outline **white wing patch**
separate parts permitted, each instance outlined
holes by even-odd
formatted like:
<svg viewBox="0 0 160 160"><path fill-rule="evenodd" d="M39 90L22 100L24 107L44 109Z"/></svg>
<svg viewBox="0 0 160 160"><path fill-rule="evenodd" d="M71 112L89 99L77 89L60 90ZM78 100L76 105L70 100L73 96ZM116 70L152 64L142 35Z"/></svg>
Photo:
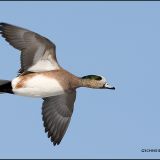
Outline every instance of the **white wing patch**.
<svg viewBox="0 0 160 160"><path fill-rule="evenodd" d="M46 50L46 51L41 59L34 65L28 68L28 71L35 72L41 72L46 71L55 70L60 68L56 61L54 61L52 56L50 52L50 50ZM38 57L33 57L36 58Z"/></svg>
<svg viewBox="0 0 160 160"><path fill-rule="evenodd" d="M35 72L40 72L54 70L59 69L58 65L56 66L57 65L53 66L53 64L48 60L43 60L43 59L39 61L34 65L29 68L28 67L28 71Z"/></svg>

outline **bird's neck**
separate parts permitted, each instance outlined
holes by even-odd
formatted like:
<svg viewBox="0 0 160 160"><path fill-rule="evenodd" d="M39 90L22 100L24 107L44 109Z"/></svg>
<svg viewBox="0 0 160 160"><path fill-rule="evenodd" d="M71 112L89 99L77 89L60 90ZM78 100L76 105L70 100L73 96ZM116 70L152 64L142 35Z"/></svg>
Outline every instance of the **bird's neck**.
<svg viewBox="0 0 160 160"><path fill-rule="evenodd" d="M96 86L98 86L97 82L95 80L85 79L81 79L80 77L80 87L94 88L99 88Z"/></svg>

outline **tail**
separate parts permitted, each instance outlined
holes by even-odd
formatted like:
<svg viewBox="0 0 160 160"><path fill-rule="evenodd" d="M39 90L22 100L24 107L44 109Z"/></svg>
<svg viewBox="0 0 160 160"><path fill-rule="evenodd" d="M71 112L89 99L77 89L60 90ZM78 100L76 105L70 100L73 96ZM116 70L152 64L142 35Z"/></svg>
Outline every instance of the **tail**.
<svg viewBox="0 0 160 160"><path fill-rule="evenodd" d="M0 80L0 91L1 95L3 93L8 93L13 94L12 88L11 81L5 80Z"/></svg>

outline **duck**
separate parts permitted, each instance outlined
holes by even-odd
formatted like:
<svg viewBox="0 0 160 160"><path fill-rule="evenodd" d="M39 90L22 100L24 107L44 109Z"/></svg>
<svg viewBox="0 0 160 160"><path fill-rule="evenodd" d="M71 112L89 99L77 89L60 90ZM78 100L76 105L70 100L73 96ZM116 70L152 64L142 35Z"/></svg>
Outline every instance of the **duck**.
<svg viewBox="0 0 160 160"><path fill-rule="evenodd" d="M96 89L110 89L115 90L115 87L111 86L103 76L97 75L88 75L81 77L76 76L63 68L57 61L56 52L56 45L45 37L37 33L27 29L21 27L6 23L0 23L0 34L9 44L15 48L20 51L20 60L21 66L16 77L11 80L0 80L0 94L5 93L12 94L20 96L25 96L39 98L43 98L42 109L42 118L45 131L53 144L54 145L59 145L65 134L70 122L73 111L76 98L76 90L81 87L84 87Z"/></svg>

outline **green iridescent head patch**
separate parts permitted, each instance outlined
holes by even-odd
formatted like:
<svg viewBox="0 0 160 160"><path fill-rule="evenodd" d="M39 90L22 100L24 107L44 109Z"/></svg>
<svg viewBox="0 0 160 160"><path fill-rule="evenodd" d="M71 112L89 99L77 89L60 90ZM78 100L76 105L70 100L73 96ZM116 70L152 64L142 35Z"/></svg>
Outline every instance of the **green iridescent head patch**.
<svg viewBox="0 0 160 160"><path fill-rule="evenodd" d="M86 79L95 80L102 80L102 77L95 75L89 75L82 77L82 79Z"/></svg>

